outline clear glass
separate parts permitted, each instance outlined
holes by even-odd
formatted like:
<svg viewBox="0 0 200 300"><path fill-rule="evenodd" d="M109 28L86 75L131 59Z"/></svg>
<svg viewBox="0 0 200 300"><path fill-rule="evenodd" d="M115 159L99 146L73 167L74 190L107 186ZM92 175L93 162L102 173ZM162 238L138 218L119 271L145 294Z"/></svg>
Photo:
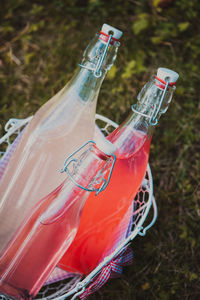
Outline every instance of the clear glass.
<svg viewBox="0 0 200 300"><path fill-rule="evenodd" d="M144 177L148 161L152 134L152 127L149 122L150 119L134 112L132 112L128 118L113 132L107 137L116 147L116 162L108 188L97 196L95 200L93 195L89 195L84 208L77 234L73 242L61 260L59 266L68 271L84 274L90 273L103 259L107 255L121 243L125 239L130 221L133 214L133 200L141 184ZM139 100L135 109L151 117L154 106L159 104L164 90L157 86L157 80L153 79L146 84L139 95ZM171 100L174 89L170 87L163 104L162 110L158 116L165 112Z"/></svg>
<svg viewBox="0 0 200 300"><path fill-rule="evenodd" d="M88 140L92 139L94 134L96 102L101 85L107 71L111 66L115 60L119 42L109 46L102 68L102 77L96 78L91 70L84 68L79 68L75 75L67 85L37 111L30 123L24 131L23 135L14 152L5 171L0 183L0 254L6 246L14 234L16 229L20 224L30 209L34 207L38 200L44 197L62 182L62 175L60 169L65 158L77 148ZM106 45L97 34L84 53L82 64L86 66L95 66L99 58L100 53L105 49ZM15 206L15 211L12 210Z"/></svg>
<svg viewBox="0 0 200 300"><path fill-rule="evenodd" d="M75 236L84 204L90 192L78 187L68 176L57 188L48 195L39 201L28 213L4 252L0 259L0 292L15 299L31 299L35 296L46 280L64 253L69 247ZM92 146L80 155L77 162L69 167L71 175L76 182L84 187L96 187L97 182L101 182L104 175L110 164L110 157L100 151ZM13 206L13 213L15 208Z"/></svg>

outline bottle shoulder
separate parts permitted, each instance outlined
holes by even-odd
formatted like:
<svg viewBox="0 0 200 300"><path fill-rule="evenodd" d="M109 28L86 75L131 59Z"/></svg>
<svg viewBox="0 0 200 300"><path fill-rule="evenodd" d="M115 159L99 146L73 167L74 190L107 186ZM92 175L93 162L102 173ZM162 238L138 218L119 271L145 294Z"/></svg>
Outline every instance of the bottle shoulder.
<svg viewBox="0 0 200 300"><path fill-rule="evenodd" d="M119 159L126 159L131 158L137 156L138 153L145 148L145 145L151 142L146 132L136 129L132 128L129 126L125 126L121 128L118 128L112 133L108 136L109 141L111 141L116 147L117 148L116 153L116 157Z"/></svg>
<svg viewBox="0 0 200 300"><path fill-rule="evenodd" d="M64 93L60 93L55 99L54 97L51 99L38 110L30 123L31 131L37 131L36 135L45 134L51 134L54 132L60 135L62 131L68 132L72 128L73 128L78 121L80 124L82 119L90 119L90 115L94 113L94 108L96 102L88 104L81 100L79 96L75 93L69 92Z"/></svg>

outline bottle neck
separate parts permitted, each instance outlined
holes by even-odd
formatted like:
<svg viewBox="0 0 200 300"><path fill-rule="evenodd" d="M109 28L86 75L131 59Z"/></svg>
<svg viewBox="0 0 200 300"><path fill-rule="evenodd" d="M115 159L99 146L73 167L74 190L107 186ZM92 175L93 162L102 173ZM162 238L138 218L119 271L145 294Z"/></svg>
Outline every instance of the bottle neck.
<svg viewBox="0 0 200 300"><path fill-rule="evenodd" d="M114 41L108 45L105 41L101 39L99 34L94 38L91 42L86 49L83 56L83 59L78 70L74 76L71 80L69 84L70 89L72 89L80 98L84 102L88 102L88 101L92 102L97 97L102 83L108 70L110 69L116 59L118 48L121 43ZM99 65L100 67L98 71L100 76L96 76L95 70L96 70Z"/></svg>
<svg viewBox="0 0 200 300"><path fill-rule="evenodd" d="M83 152L80 156L75 159L73 157L70 164L68 160L67 172L68 175L66 179L53 193L53 197L51 197L52 193L50 194L48 199L52 200L51 204L47 208L45 212L40 216L40 222L46 225L51 224L63 216L66 210L77 201L80 207L85 202L87 194L85 193L96 188L96 186L102 182L104 174L107 172L109 159L110 157L106 155L92 145L93 146ZM103 155L102 158L99 155L100 152ZM96 151L96 156L94 151Z"/></svg>
<svg viewBox="0 0 200 300"><path fill-rule="evenodd" d="M70 85L70 89L74 91L73 92L77 94L81 101L85 102L93 102L97 97L102 83L105 77L105 73L99 78L95 77L92 71L86 69L81 67L79 67L78 71L77 71L72 79L71 78Z"/></svg>
<svg viewBox="0 0 200 300"><path fill-rule="evenodd" d="M74 183L78 184L79 188L82 190L93 190L103 183L103 179L105 174L107 173L110 168L109 167L112 160L110 155L107 155L96 147L97 146L93 144L91 145L90 145L88 149L76 157L76 161L73 165L71 164L68 170L69 170L68 175L71 174L70 176Z"/></svg>
<svg viewBox="0 0 200 300"><path fill-rule="evenodd" d="M169 86L164 98L163 101L162 100L164 89L160 87L157 83L155 78L154 78L146 84L141 91L138 96L138 101L133 111L123 123L112 133L108 137L111 142L116 146L117 150L117 157L128 157L139 151L146 141L148 140L150 146L150 138L153 133L153 128L156 128L151 123L151 118L154 113L155 109L160 107L157 115L157 119L159 119L161 115L167 111L170 102L175 88ZM161 100L162 102L161 108L160 106Z"/></svg>
<svg viewBox="0 0 200 300"><path fill-rule="evenodd" d="M165 85L160 84L159 80L155 77L146 84L138 95L138 101L133 111L129 116L125 123L135 129L143 131L148 134L148 136L152 135L155 122L155 120L158 121L162 114L166 112L171 101L173 94L175 90L175 86L171 86L169 85L165 94Z"/></svg>

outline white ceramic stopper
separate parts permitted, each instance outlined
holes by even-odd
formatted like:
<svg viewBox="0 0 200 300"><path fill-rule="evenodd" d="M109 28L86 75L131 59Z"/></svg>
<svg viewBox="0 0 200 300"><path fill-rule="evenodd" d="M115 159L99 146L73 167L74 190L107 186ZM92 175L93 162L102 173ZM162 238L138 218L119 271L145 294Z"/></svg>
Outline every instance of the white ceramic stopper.
<svg viewBox="0 0 200 300"><path fill-rule="evenodd" d="M165 68L158 68L157 73L157 77L165 81L166 81L166 78L169 78L169 82L174 83L178 80L179 76L180 75L176 72L172 70Z"/></svg>
<svg viewBox="0 0 200 300"><path fill-rule="evenodd" d="M113 37L117 39L120 39L123 33L123 32L119 30L114 27L111 26L107 24L103 24L101 31L102 31L106 34L109 35L111 31L113 33Z"/></svg>
<svg viewBox="0 0 200 300"><path fill-rule="evenodd" d="M116 151L116 147L109 141L105 138L103 134L102 133L102 137L101 135L96 136L95 141L97 148L101 151L107 155L111 155Z"/></svg>

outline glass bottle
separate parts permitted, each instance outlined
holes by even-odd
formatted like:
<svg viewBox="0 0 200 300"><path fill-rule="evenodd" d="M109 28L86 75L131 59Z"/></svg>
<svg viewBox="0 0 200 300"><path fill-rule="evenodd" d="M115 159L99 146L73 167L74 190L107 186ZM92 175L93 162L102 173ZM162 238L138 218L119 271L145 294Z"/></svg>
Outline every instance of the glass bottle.
<svg viewBox="0 0 200 300"><path fill-rule="evenodd" d="M88 143L89 147L84 151L79 151L75 154L70 156L65 162L64 169L67 172L68 176L56 189L39 201L29 212L17 230L15 235L10 242L0 259L0 293L15 299L32 299L40 289L64 253L68 249L76 234L81 214L85 202L91 190L100 193L102 189L105 189L110 180L105 183L104 178L110 169L109 177L111 175L115 160L113 155L115 148L109 141L104 138L104 140L98 140L96 144L92 144Z"/></svg>
<svg viewBox="0 0 200 300"><path fill-rule="evenodd" d="M127 233L127 229L133 213L133 200L143 180L148 162L150 146L153 130L161 114L165 113L172 98L173 93L175 89L175 83L179 75L175 72L165 68L159 68L157 75L150 80L143 88L139 94L137 105L132 107L133 111L121 125L106 138L116 146L116 162L114 171L108 188L97 197L95 203L93 195L90 195L86 202L81 219L77 234L73 242L59 263L60 267L70 272L87 274L93 270L103 259L107 255L121 243L125 238ZM166 80L169 80L169 84L166 91Z"/></svg>
<svg viewBox="0 0 200 300"><path fill-rule="evenodd" d="M37 111L30 123L24 131L23 135L12 156L0 183L0 253L6 246L18 226L22 221L29 210L36 204L37 200L42 198L60 184L62 180L60 169L64 158L85 142L93 137L95 122L95 112L97 99L100 88L107 71L112 65L116 58L118 48L120 44L118 40L121 36L122 32L111 26L104 24L101 31L95 37L88 46L84 53L82 62L77 72L67 85ZM15 206L15 210L13 213L13 206Z"/></svg>

